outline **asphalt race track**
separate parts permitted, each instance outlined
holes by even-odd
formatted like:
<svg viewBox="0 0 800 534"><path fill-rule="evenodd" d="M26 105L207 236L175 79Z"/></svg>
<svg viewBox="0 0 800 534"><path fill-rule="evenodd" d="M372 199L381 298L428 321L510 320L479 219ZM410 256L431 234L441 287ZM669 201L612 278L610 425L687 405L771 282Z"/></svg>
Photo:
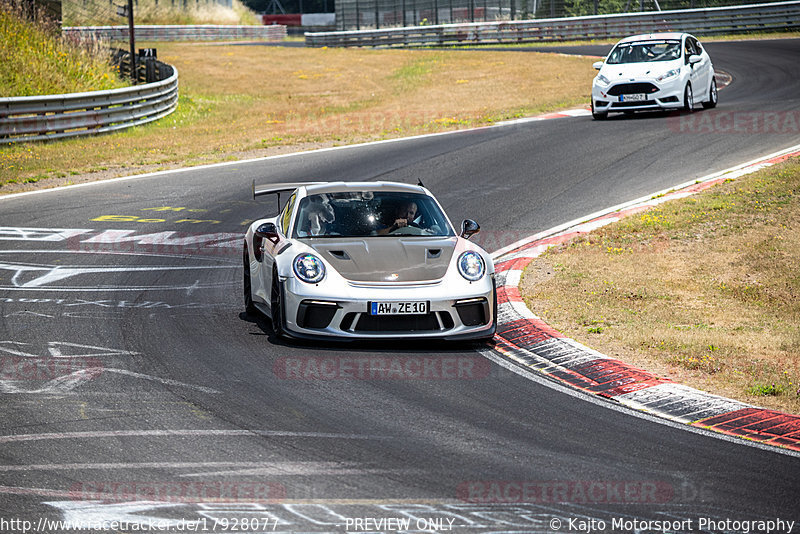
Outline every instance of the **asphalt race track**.
<svg viewBox="0 0 800 534"><path fill-rule="evenodd" d="M266 322L242 314L240 237L247 223L272 211L272 203L251 201L250 184L304 180L392 180L424 184L438 196L453 221L476 218L485 230L476 237L490 250L572 219L798 144L798 126L785 123L800 111L799 40L711 43L706 46L716 66L734 76L717 109L687 116L614 116L600 123L584 117L544 121L173 173L0 200L0 341L2 409L0 413L0 532L22 532L23 521L74 519L89 527L102 520L129 521L112 532L126 532L158 518L175 528L211 531L273 532L398 531L396 523L355 523L356 518L410 519L409 531L499 532L684 531L763 531L770 526L722 521L800 520L800 457L665 424L525 378L483 357L484 346L398 342L349 345L287 344L275 341ZM426 370L421 378L391 371L411 364ZM605 50L579 46L569 52L603 54ZM774 523L774 532L788 532L788 524Z"/></svg>

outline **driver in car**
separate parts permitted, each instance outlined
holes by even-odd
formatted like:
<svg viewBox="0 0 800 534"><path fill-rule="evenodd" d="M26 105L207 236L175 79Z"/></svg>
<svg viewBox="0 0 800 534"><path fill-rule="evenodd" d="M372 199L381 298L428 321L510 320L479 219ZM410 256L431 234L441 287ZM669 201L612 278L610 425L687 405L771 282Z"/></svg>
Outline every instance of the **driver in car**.
<svg viewBox="0 0 800 534"><path fill-rule="evenodd" d="M377 231L377 235L386 235L400 228L408 226L417 216L418 207L416 203L412 201L401 204L397 209L395 215L395 219L392 225L381 229Z"/></svg>

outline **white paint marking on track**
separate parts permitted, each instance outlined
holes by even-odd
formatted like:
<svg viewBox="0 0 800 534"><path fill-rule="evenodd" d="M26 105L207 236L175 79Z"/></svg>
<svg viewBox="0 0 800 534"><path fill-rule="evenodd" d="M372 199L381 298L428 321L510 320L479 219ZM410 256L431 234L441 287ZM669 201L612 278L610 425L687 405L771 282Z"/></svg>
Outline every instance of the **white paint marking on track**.
<svg viewBox="0 0 800 534"><path fill-rule="evenodd" d="M139 354L138 352L111 348L65 342L52 341L47 343L48 356L44 356L23 351L18 346L27 346L31 344L29 343L8 340L0 341L0 351L8 353L17 356L32 358L80 358L110 356L129 356ZM65 353L66 349L72 349L73 352ZM79 352L75 353L76 348Z"/></svg>
<svg viewBox="0 0 800 534"><path fill-rule="evenodd" d="M591 111L584 108L577 108L558 112L550 113L543 115L498 122L495 126L513 126L554 119L565 118L569 118L589 116L591 115Z"/></svg>
<svg viewBox="0 0 800 534"><path fill-rule="evenodd" d="M196 390L204 393L215 394L221 393L220 391L212 388L196 385L186 383L170 379L161 378L153 376L135 372L122 369L110 368L105 368L101 370L104 373L113 373L142 379L161 383L167 385L177 386Z"/></svg>
<svg viewBox="0 0 800 534"><path fill-rule="evenodd" d="M55 242L66 241L73 237L94 231L90 229L70 229L48 228L12 227L0 226L0 240L51 242Z"/></svg>
<svg viewBox="0 0 800 534"><path fill-rule="evenodd" d="M3 315L3 318L7 318L17 316L29 316L49 318L53 318L55 316L26 310L18 311Z"/></svg>
<svg viewBox="0 0 800 534"><path fill-rule="evenodd" d="M232 265L180 266L157 266L125 267L109 266L85 267L39 265L0 263L0 269L14 271L11 281L15 288L24 288L39 287L79 275L109 273L134 272L180 271L206 269L228 269L236 267ZM44 272L44 274L26 282L20 282L20 276L31 272Z"/></svg>
<svg viewBox="0 0 800 534"><path fill-rule="evenodd" d="M143 501L120 503L103 503L99 501L78 501L50 502L43 503L59 509L63 516L63 520L83 530L96 531L94 526L101 524L148 525L141 530L151 532L154 525L158 525L160 530L172 528L182 531L197 531L199 526L205 523L200 520L189 521L185 519L175 519L144 515L143 513L161 509L168 509L176 507L176 503L165 503L150 501Z"/></svg>
<svg viewBox="0 0 800 534"><path fill-rule="evenodd" d="M0 379L0 393L9 394L61 394L70 392L82 384L92 380L104 373L113 373L158 382L163 384L188 388L211 394L219 394L218 390L211 388L153 376L122 369L95 366L83 369L49 380L42 386L34 389L19 387L20 383L28 383L24 381ZM52 359L69 359L130 356L138 352L110 349L105 347L101 347L63 342L47 342L47 349L49 355L39 355L21 349L30 343L10 341L0 341L0 351L14 356L39 360ZM66 349L72 351L65 354ZM81 353L75 354L76 349Z"/></svg>
<svg viewBox="0 0 800 534"><path fill-rule="evenodd" d="M184 259L190 257L199 261L206 261L229 262L238 264L242 259L237 257L235 261L228 257L222 256L209 257L200 255L190 254L171 254L155 252L148 252L101 250L65 250L41 249L37 250L16 249L12 250L0 250L0 254L27 254L31 255L46 254L59 254L60 256L78 254L96 255L101 254L104 256L113 255L156 257L161 258Z"/></svg>
<svg viewBox="0 0 800 534"><path fill-rule="evenodd" d="M357 467L357 464L341 464L334 462L286 462L255 465L242 468L208 471L179 475L178 478L208 477L221 476L261 476L324 475L360 475L393 473L408 474L422 473L421 469L395 468L369 468Z"/></svg>
<svg viewBox="0 0 800 534"><path fill-rule="evenodd" d="M105 293L153 291L181 291L201 289L207 289L227 287L241 285L241 282L221 282L217 283L204 284L200 286L144 286L122 287L50 287L24 287L0 286L0 290L7 291L36 292L58 292L81 293L85 292L100 293Z"/></svg>
<svg viewBox="0 0 800 534"><path fill-rule="evenodd" d="M294 431L256 429L252 430L236 429L165 429L161 430L131 430L97 431L51 433L10 435L0 436L0 444L7 443L59 440L142 437L234 437L257 438L300 438L323 439L362 440L379 440L394 439L391 436Z"/></svg>
<svg viewBox="0 0 800 534"><path fill-rule="evenodd" d="M34 389L25 389L18 386L19 381L0 379L0 393L5 394L63 394L68 393L80 385L84 383L92 380L102 373L102 368L98 367L94 367L77 371L48 381L44 386Z"/></svg>
<svg viewBox="0 0 800 534"><path fill-rule="evenodd" d="M110 470L169 469L237 469L244 473L287 476L293 475L332 474L362 474L396 472L409 473L408 469L382 469L360 468L355 464L316 461L300 462L228 462L224 461L216 462L119 462L40 464L16 465L0 465L0 472L61 471ZM227 471L220 471L224 475ZM206 474L202 472L199 476Z"/></svg>

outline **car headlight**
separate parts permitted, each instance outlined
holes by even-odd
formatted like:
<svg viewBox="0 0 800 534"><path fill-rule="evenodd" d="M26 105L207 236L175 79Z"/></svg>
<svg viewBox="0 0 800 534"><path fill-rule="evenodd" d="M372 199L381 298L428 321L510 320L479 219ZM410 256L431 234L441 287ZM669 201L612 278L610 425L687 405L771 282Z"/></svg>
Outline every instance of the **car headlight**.
<svg viewBox="0 0 800 534"><path fill-rule="evenodd" d="M602 74L598 74L596 78L596 81L601 85L606 86L610 84L610 80L603 75Z"/></svg>
<svg viewBox="0 0 800 534"><path fill-rule="evenodd" d="M293 263L293 268L294 272L299 279L307 283L315 284L320 282L325 277L325 267L322 261L315 255L309 253L307 254L301 254L296 257Z"/></svg>
<svg viewBox="0 0 800 534"><path fill-rule="evenodd" d="M656 81L660 82L676 76L680 74L680 68L676 68L678 69L673 69L661 75L656 78Z"/></svg>
<svg viewBox="0 0 800 534"><path fill-rule="evenodd" d="M481 255L473 251L466 251L459 256L458 263L458 269L460 274L466 279L470 281L477 281L485 274L485 264Z"/></svg>

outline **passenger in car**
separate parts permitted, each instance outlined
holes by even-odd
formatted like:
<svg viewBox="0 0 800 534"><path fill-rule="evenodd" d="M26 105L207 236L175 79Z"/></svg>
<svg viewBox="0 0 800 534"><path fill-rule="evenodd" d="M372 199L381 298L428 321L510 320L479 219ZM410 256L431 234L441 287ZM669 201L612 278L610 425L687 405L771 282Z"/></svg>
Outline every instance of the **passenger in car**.
<svg viewBox="0 0 800 534"><path fill-rule="evenodd" d="M320 236L326 235L328 230L329 224L334 222L336 218L334 210L329 202L319 200L314 197L309 197L310 202L304 210L299 215L300 219L298 222L298 237Z"/></svg>

